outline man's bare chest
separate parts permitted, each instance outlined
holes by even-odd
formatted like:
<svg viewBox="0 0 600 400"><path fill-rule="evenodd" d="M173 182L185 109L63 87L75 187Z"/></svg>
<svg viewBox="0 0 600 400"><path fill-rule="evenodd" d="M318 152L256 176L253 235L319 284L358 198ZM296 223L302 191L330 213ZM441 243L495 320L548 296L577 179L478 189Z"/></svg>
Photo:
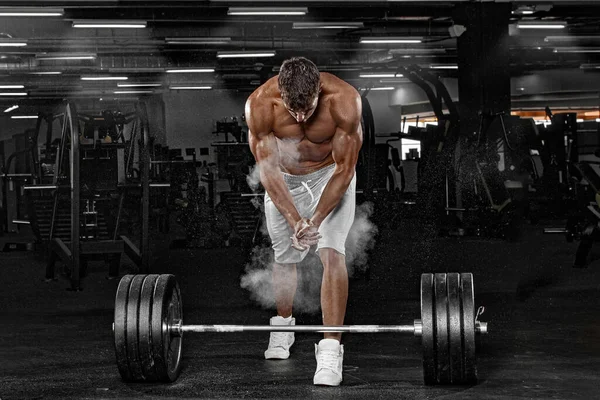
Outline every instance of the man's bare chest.
<svg viewBox="0 0 600 400"><path fill-rule="evenodd" d="M307 121L307 123L297 124L299 123L290 123L289 120L275 125L273 129L274 135L279 139L286 142L299 143L303 141L307 141L316 144L318 144L331 141L331 140L335 134L337 126L333 120L317 119L313 121Z"/></svg>

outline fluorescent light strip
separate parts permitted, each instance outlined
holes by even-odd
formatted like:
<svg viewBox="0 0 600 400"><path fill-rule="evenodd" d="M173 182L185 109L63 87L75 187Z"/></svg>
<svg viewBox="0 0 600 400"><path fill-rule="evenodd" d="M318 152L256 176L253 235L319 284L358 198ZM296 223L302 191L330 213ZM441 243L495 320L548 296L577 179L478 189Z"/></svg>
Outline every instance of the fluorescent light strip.
<svg viewBox="0 0 600 400"><path fill-rule="evenodd" d="M93 60L97 58L96 54L90 53L41 53L36 55L36 59L41 60Z"/></svg>
<svg viewBox="0 0 600 400"><path fill-rule="evenodd" d="M448 64L433 64L428 68L433 69L452 69L456 70L458 69L458 65Z"/></svg>
<svg viewBox="0 0 600 400"><path fill-rule="evenodd" d="M212 86L170 86L169 89L174 90L211 90L212 88Z"/></svg>
<svg viewBox="0 0 600 400"><path fill-rule="evenodd" d="M162 85L161 83L122 83L121 82L117 83L118 88L119 87L158 87Z"/></svg>
<svg viewBox="0 0 600 400"><path fill-rule="evenodd" d="M186 68L188 69L182 68L184 69L168 69L167 68L166 73L210 73L215 71L215 69L213 68Z"/></svg>
<svg viewBox="0 0 600 400"><path fill-rule="evenodd" d="M82 75L81 80L92 81L100 81L119 80L127 80L128 78L129 77L121 76L83 76Z"/></svg>
<svg viewBox="0 0 600 400"><path fill-rule="evenodd" d="M0 96L27 96L27 93L25 92L0 92Z"/></svg>
<svg viewBox="0 0 600 400"><path fill-rule="evenodd" d="M164 41L168 44L190 45L207 44L205 45L216 44L227 44L231 42L231 37L167 37Z"/></svg>
<svg viewBox="0 0 600 400"><path fill-rule="evenodd" d="M363 28L364 24L361 22L293 22L293 29L352 29Z"/></svg>
<svg viewBox="0 0 600 400"><path fill-rule="evenodd" d="M147 22L138 20L75 20L72 24L72 28L147 28Z"/></svg>
<svg viewBox="0 0 600 400"><path fill-rule="evenodd" d="M566 27L566 22L554 22L534 21L529 22L518 22L516 26L520 29L562 29Z"/></svg>
<svg viewBox="0 0 600 400"><path fill-rule="evenodd" d="M40 71L38 72L30 72L30 74L35 75L59 75L63 73L59 71Z"/></svg>
<svg viewBox="0 0 600 400"><path fill-rule="evenodd" d="M562 47L558 47L553 50L554 53L600 53L600 48L596 47L591 48L580 48Z"/></svg>
<svg viewBox="0 0 600 400"><path fill-rule="evenodd" d="M217 58L243 58L264 57L272 57L276 55L275 51L259 51L237 52L234 51L230 52L217 52Z"/></svg>
<svg viewBox="0 0 600 400"><path fill-rule="evenodd" d="M384 91L393 90L396 88L394 87L374 87L369 90L376 91Z"/></svg>
<svg viewBox="0 0 600 400"><path fill-rule="evenodd" d="M151 94L155 92L151 90L150 90L117 90L112 93L117 94Z"/></svg>
<svg viewBox="0 0 600 400"><path fill-rule="evenodd" d="M60 9L40 7L34 8L35 7L27 8L29 7L22 8L0 7L0 16L21 17L44 17L61 16L64 14L64 10Z"/></svg>
<svg viewBox="0 0 600 400"><path fill-rule="evenodd" d="M266 7L229 7L227 15L252 15L256 16L263 15L267 15L271 16L276 15L305 15L308 13L308 9L305 7L297 8L289 7L291 8L280 7L276 8Z"/></svg>
<svg viewBox="0 0 600 400"><path fill-rule="evenodd" d="M386 78L403 77L403 75L398 73L399 74L393 73L362 73L358 76L361 78Z"/></svg>
<svg viewBox="0 0 600 400"><path fill-rule="evenodd" d="M361 37L358 43L375 44L415 44L422 43L422 40L418 38L404 37Z"/></svg>
<svg viewBox="0 0 600 400"><path fill-rule="evenodd" d="M0 89L23 89L24 87L24 85L0 85Z"/></svg>
<svg viewBox="0 0 600 400"><path fill-rule="evenodd" d="M11 116L11 119L36 119L39 117L36 115L15 115Z"/></svg>
<svg viewBox="0 0 600 400"><path fill-rule="evenodd" d="M23 47L27 46L27 43L23 41L12 41L0 40L0 47Z"/></svg>
<svg viewBox="0 0 600 400"><path fill-rule="evenodd" d="M14 105L10 107L9 107L3 111L6 112L4 113L10 112L20 107L18 105Z"/></svg>

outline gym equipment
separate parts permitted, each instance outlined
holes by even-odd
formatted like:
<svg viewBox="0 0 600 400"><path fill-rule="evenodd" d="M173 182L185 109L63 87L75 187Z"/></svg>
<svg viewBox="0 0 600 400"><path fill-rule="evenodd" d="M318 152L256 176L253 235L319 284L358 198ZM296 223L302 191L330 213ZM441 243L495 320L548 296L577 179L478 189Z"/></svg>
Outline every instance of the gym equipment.
<svg viewBox="0 0 600 400"><path fill-rule="evenodd" d="M168 183L150 182L150 141L148 115L145 104L141 102L135 104L135 112L125 116L104 111L102 118L78 114L73 103L65 103L63 111L59 116L62 127L61 137L57 148L51 183L43 181L22 187L32 200L31 226L37 236L47 244L48 256L46 271L46 281L55 280L55 263L60 259L65 263L70 274L71 290L81 290L80 281L85 272L88 259L102 257L109 263L109 276L117 278L121 255L124 251L144 272L149 267L149 225L150 189L169 187ZM141 229L139 245L125 236L119 234L122 221L125 196L135 198L135 207L141 204L140 221ZM131 130L126 141L123 132L124 123L131 123ZM139 172L134 179L134 164L138 164Z"/></svg>
<svg viewBox="0 0 600 400"><path fill-rule="evenodd" d="M424 382L429 385L438 384L474 384L477 380L475 345L475 334L487 334L487 323L478 321L478 317L483 311L483 307L475 314L473 281L471 273L428 273L421 276L421 318L408 325L355 325L333 326L305 325L282 326L238 325L183 325L182 300L180 289L173 275L126 275L121 279L116 293L113 329L117 366L124 381L165 382L175 382L181 370L182 339L185 332L211 332L215 333L238 332L338 332L363 333L409 333L421 338L423 349Z"/></svg>

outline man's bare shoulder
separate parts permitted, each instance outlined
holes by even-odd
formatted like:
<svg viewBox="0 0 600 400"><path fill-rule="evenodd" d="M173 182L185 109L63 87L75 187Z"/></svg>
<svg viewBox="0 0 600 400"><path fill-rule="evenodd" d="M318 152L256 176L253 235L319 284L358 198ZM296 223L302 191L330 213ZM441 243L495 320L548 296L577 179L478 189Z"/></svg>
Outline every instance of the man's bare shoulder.
<svg viewBox="0 0 600 400"><path fill-rule="evenodd" d="M279 93L276 79L274 82L272 77L253 92L248 98L246 102L245 109L246 120L250 129L262 132L269 132L272 126L274 114L274 106L279 96Z"/></svg>
<svg viewBox="0 0 600 400"><path fill-rule="evenodd" d="M329 98L329 103L332 117L339 123L353 123L358 119L359 121L362 113L362 104L359 93L353 86L334 75L327 73L321 73L321 77L323 82L323 90Z"/></svg>
<svg viewBox="0 0 600 400"><path fill-rule="evenodd" d="M253 104L253 107L256 106L271 104L280 96L277 83L277 77L272 77L260 86L249 96L247 101Z"/></svg>

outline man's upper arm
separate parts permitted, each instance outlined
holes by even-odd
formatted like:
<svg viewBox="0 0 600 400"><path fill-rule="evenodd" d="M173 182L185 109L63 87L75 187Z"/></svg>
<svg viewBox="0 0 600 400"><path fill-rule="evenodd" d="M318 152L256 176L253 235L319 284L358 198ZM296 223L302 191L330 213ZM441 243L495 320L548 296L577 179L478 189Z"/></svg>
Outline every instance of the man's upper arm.
<svg viewBox="0 0 600 400"><path fill-rule="evenodd" d="M362 111L362 104L360 96L355 90L352 96L344 96L341 104L334 106L334 118L338 126L332 142L332 156L338 168L348 168L354 170L362 143L362 129L361 125Z"/></svg>
<svg viewBox="0 0 600 400"><path fill-rule="evenodd" d="M272 133L272 109L261 101L251 96L246 103L245 110L246 121L248 126L248 139L250 148L257 162L277 162L277 148L276 139Z"/></svg>

